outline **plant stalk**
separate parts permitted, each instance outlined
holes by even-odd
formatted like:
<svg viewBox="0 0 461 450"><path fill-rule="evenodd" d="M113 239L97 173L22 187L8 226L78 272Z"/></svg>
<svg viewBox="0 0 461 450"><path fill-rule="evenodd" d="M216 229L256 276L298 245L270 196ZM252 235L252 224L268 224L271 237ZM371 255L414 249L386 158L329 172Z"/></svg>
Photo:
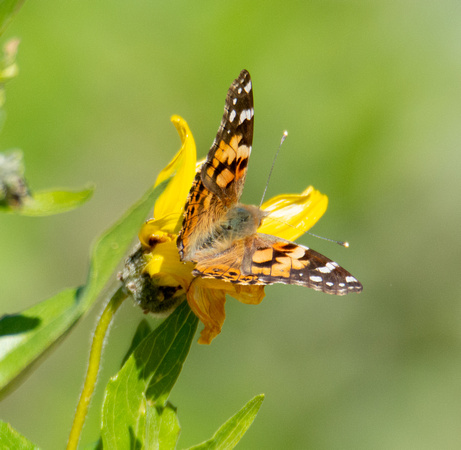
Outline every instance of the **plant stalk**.
<svg viewBox="0 0 461 450"><path fill-rule="evenodd" d="M95 387L100 366L102 352L104 341L113 318L116 312L127 297L127 295L121 286L114 294L107 304L99 320L94 334L90 352L88 367L84 384L77 407L67 445L67 450L76 450L78 445L83 427L87 414L92 395Z"/></svg>

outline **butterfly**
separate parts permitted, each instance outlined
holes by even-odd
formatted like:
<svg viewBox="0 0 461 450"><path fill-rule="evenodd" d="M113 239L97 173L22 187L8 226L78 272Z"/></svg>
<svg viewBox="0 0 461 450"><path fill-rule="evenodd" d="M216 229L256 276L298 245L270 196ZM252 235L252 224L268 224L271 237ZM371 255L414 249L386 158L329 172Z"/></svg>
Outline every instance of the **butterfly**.
<svg viewBox="0 0 461 450"><path fill-rule="evenodd" d="M362 291L362 284L346 270L325 256L307 247L270 235L258 233L257 230L267 213L255 206L240 204L239 200L243 190L253 140L254 112L252 82L249 72L244 69L230 86L226 99L223 117L215 139L205 161L197 172L187 199L182 226L177 238L177 246L181 260L197 263L192 275L207 278L212 278L242 285L268 285L277 283L301 285L331 294L340 295Z"/></svg>

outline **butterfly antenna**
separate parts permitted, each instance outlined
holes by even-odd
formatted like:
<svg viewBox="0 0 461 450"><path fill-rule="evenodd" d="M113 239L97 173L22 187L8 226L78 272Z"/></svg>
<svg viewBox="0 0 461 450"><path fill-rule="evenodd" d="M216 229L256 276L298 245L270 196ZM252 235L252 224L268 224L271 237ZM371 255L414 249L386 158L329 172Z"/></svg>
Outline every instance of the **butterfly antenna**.
<svg viewBox="0 0 461 450"><path fill-rule="evenodd" d="M278 222L282 223L291 228L302 231L303 234L308 234L314 237L337 244L343 247L348 248L350 244L346 241L341 241L332 239L317 235L309 231L305 231L303 230L299 227L291 224L286 221L282 220L280 217L276 217L272 216L272 219Z"/></svg>
<svg viewBox="0 0 461 450"><path fill-rule="evenodd" d="M283 143L287 137L289 133L285 130L283 133L279 146L273 160L266 184L262 197L259 207L261 208L262 205L264 201L270 179L274 168L275 164L277 158Z"/></svg>
<svg viewBox="0 0 461 450"><path fill-rule="evenodd" d="M261 208L267 191L268 186L275 164L276 160L281 149L283 143L288 136L288 132L285 130L283 133L280 143L273 160L264 191L262 197L259 207ZM343 247L348 248L350 244L346 241L340 241L329 238L323 237L307 231L306 233L314 237L327 241L335 243ZM298 229L297 227L290 224L284 221L279 218L274 218L274 219L283 223L291 227Z"/></svg>
<svg viewBox="0 0 461 450"><path fill-rule="evenodd" d="M340 241L325 237L317 235L308 231L306 233L314 237L327 241L335 243L346 248L350 247L349 246L349 243L346 241Z"/></svg>

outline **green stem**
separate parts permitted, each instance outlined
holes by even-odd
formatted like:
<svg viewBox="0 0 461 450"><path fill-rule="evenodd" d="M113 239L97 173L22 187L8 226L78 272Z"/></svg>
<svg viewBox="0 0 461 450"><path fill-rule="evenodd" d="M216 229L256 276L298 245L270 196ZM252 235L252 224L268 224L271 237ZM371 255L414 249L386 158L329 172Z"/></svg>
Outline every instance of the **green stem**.
<svg viewBox="0 0 461 450"><path fill-rule="evenodd" d="M110 324L116 312L128 295L120 287L114 294L106 306L98 322L93 338L86 377L77 407L71 431L68 439L67 450L73 450L77 449L78 444L90 402L96 383L100 365L102 351L106 334Z"/></svg>

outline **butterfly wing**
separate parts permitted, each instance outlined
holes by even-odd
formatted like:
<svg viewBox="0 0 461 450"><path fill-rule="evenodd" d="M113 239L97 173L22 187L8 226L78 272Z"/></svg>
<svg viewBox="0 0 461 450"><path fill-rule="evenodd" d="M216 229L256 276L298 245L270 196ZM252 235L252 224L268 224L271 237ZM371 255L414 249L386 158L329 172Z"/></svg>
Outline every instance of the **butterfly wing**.
<svg viewBox="0 0 461 450"><path fill-rule="evenodd" d="M232 246L219 254L211 256L199 262L195 267L194 275L199 275L205 278L216 278L238 284L246 284L267 285L277 283L300 285L335 295L343 295L354 292L362 292L362 284L347 271L336 263L323 255L307 247L269 235L256 234L234 242Z"/></svg>
<svg viewBox="0 0 461 450"><path fill-rule="evenodd" d="M248 72L244 69L232 84L226 98L224 113L218 132L201 171L201 178L204 186L229 207L235 204L241 196L246 175L248 162L251 150L253 136L254 118L252 83Z"/></svg>
<svg viewBox="0 0 461 450"><path fill-rule="evenodd" d="M236 284L266 284L259 281L257 276L243 270L242 263L246 256L247 250L246 244L251 246L252 235L248 238L240 239L233 242L231 246L219 253L212 254L200 259L193 272L193 276L200 276L203 278L213 278L230 282Z"/></svg>
<svg viewBox="0 0 461 450"><path fill-rule="evenodd" d="M194 261L194 256L196 252L205 246L212 240L215 223L234 205L239 201L243 188L252 144L254 117L252 83L248 72L244 69L230 87L226 99L223 117L215 139L205 162L197 173L186 203L182 228L179 233L177 243L180 256L182 261Z"/></svg>

